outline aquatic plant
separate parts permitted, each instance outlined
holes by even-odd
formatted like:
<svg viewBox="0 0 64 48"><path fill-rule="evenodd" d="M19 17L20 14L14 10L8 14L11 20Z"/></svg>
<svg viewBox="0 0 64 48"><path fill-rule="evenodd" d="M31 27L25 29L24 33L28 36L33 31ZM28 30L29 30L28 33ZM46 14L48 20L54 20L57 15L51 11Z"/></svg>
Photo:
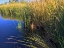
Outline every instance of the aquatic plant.
<svg viewBox="0 0 64 48"><path fill-rule="evenodd" d="M63 11L64 11L63 7L64 8L64 1L63 0L41 0L41 1L32 2L30 3L31 14L30 15L32 16L32 19L34 24L35 23L36 25L38 24L36 24L38 22L40 23L41 22L46 31L47 31L47 34L49 34L49 36L46 35L49 40L50 38L54 40L54 42L56 42L57 43L58 48L64 48L63 46L64 45L64 43L62 43L64 39L63 39L64 36L63 36L63 32L64 32L64 23L63 22L64 21L64 12ZM60 37L62 37L62 39ZM58 43L59 43L59 46ZM54 34L54 35L53 35ZM59 47L60 46L60 47Z"/></svg>
<svg viewBox="0 0 64 48"><path fill-rule="evenodd" d="M15 3L11 4L6 4L0 5L0 8L1 14L5 15L4 14L6 15L7 14L12 16L12 14L15 15L17 14L18 16L20 13L22 12L20 12L22 8L26 6L26 4L24 3ZM19 12L19 10L20 10L20 11Z"/></svg>

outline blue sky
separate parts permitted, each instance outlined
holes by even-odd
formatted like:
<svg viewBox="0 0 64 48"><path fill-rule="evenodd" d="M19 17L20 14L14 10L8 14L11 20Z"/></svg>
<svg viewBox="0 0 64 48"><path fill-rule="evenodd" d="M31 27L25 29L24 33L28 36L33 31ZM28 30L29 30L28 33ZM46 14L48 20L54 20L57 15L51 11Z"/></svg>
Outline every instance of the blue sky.
<svg viewBox="0 0 64 48"><path fill-rule="evenodd" d="M5 2L9 2L9 0L0 0L0 4Z"/></svg>
<svg viewBox="0 0 64 48"><path fill-rule="evenodd" d="M5 2L9 2L9 0L0 0L0 4L4 3ZM26 0L24 1L28 1L30 0Z"/></svg>

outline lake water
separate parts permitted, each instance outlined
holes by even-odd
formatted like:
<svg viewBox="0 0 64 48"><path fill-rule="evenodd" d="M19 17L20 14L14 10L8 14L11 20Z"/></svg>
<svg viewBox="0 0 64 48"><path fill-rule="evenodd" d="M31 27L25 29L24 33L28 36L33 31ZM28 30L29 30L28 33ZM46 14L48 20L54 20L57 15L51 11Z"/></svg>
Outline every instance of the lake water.
<svg viewBox="0 0 64 48"><path fill-rule="evenodd" d="M10 18L7 19L3 18L0 14L0 48L19 48L20 45L21 47L24 48L28 48L28 47L21 45L14 44L14 42L17 42L17 40L22 39L23 39L23 38L24 36L24 23L23 21L14 20L8 19ZM21 36L19 35L23 36L23 37L22 38L16 38L18 39L15 38L11 39L13 38L10 38L15 36L16 37ZM22 25L22 30L21 28L19 30L18 25L21 24L20 28L21 27ZM8 39L9 39L9 40L8 41ZM14 45L15 45L15 46L14 47Z"/></svg>

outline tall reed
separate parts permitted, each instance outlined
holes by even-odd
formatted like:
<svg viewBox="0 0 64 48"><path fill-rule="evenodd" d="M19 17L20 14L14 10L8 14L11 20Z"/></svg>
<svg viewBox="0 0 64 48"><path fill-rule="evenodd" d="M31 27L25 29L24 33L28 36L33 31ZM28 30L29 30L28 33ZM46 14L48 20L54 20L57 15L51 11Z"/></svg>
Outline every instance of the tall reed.
<svg viewBox="0 0 64 48"><path fill-rule="evenodd" d="M50 36L46 36L49 38L51 38L57 43L59 43L58 48L64 48L63 44L64 45L63 41L64 43L64 22L63 24L64 18L64 0L42 0L33 2L30 3L31 15L33 19L33 22L37 23L38 21L40 23L41 21L42 25L44 25L45 30L47 31Z"/></svg>
<svg viewBox="0 0 64 48"><path fill-rule="evenodd" d="M11 19L24 20L22 21L27 22L25 24L26 26L29 25L30 19L29 11L30 13L28 3L9 3L11 4L6 4L0 5L0 12L2 16L3 17L7 17Z"/></svg>

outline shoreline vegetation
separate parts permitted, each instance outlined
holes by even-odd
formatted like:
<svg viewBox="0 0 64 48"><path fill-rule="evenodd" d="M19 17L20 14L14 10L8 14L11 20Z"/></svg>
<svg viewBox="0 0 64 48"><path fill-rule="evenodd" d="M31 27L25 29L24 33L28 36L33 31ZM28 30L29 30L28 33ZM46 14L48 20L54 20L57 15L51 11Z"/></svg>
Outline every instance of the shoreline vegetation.
<svg viewBox="0 0 64 48"><path fill-rule="evenodd" d="M11 4L6 4L0 5L0 12L1 14L6 15L11 15L9 16L16 15L17 13L17 15L22 13L20 13L23 7L24 8L26 5L26 3L9 3ZM3 14L3 13L4 13L5 14Z"/></svg>
<svg viewBox="0 0 64 48"><path fill-rule="evenodd" d="M34 34L34 32L41 36L42 39L45 38L48 40L49 40L49 41L52 46L48 48L54 48L55 45L55 48L64 48L64 0L59 0L61 1L57 0L44 0L38 1L40 0L36 1L23 3L13 3L0 5L0 12L2 16L2 17L7 18L13 19L22 20L25 22L25 25L28 29L27 30L26 34L29 36L33 36L30 34ZM32 27L32 29L29 28L30 27ZM31 33L30 31L31 30Z"/></svg>

